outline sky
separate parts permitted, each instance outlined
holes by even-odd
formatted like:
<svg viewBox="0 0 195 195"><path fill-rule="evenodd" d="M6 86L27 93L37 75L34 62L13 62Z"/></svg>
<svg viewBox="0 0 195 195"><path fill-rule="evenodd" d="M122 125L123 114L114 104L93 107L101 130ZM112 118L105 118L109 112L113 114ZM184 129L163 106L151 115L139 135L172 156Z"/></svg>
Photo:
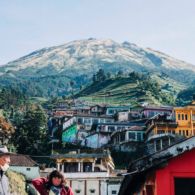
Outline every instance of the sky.
<svg viewBox="0 0 195 195"><path fill-rule="evenodd" d="M30 0L0 0L0 63L1 65L25 55L35 50L51 46L60 45L75 40L91 38L104 39L112 39L118 42L128 41L142 47L147 47L164 52L169 55L195 65L195 0Z"/></svg>

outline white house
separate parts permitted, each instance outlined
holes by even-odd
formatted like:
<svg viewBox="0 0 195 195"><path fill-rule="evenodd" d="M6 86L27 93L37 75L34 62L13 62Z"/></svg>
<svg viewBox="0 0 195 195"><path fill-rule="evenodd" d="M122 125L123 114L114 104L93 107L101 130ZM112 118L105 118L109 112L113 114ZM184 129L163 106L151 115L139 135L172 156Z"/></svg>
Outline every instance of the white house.
<svg viewBox="0 0 195 195"><path fill-rule="evenodd" d="M40 177L40 172L38 164L29 157L30 156L19 154L15 154L17 155L11 155L11 158L10 169L14 171L22 174L25 175L26 178L30 180L35 178Z"/></svg>

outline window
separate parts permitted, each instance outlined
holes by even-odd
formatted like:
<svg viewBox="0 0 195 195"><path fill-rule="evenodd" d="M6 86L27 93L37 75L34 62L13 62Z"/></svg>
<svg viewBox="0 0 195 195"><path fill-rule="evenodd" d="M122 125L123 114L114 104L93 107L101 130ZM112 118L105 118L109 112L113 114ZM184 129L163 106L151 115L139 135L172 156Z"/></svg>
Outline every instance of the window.
<svg viewBox="0 0 195 195"><path fill-rule="evenodd" d="M104 123L104 119L100 119L100 123Z"/></svg>
<svg viewBox="0 0 195 195"><path fill-rule="evenodd" d="M193 178L189 178L185 177L187 178L174 178L174 182L175 194L177 195L181 195L188 194L186 195L194 194L195 190L195 179Z"/></svg>
<svg viewBox="0 0 195 195"><path fill-rule="evenodd" d="M125 141L125 132L122 132L120 136L120 141Z"/></svg>
<svg viewBox="0 0 195 195"><path fill-rule="evenodd" d="M81 191L80 189L75 189L75 192L79 194Z"/></svg>
<svg viewBox="0 0 195 195"><path fill-rule="evenodd" d="M97 124L98 123L98 119L93 119L93 124Z"/></svg>
<svg viewBox="0 0 195 195"><path fill-rule="evenodd" d="M184 120L184 114L182 114L182 120Z"/></svg>
<svg viewBox="0 0 195 195"><path fill-rule="evenodd" d="M117 191L116 190L112 190L112 194L117 194Z"/></svg>
<svg viewBox="0 0 195 195"><path fill-rule="evenodd" d="M180 120L180 114L178 114L178 120Z"/></svg>
<svg viewBox="0 0 195 195"><path fill-rule="evenodd" d="M78 124L82 124L83 121L82 118L78 118L77 122L78 120Z"/></svg>
<svg viewBox="0 0 195 195"><path fill-rule="evenodd" d="M91 194L92 193L95 193L95 189L90 189Z"/></svg>
<svg viewBox="0 0 195 195"><path fill-rule="evenodd" d="M98 164L101 164L101 158L97 158L96 163L96 164L100 165Z"/></svg>
<svg viewBox="0 0 195 195"><path fill-rule="evenodd" d="M164 134L165 132L165 130L158 130L158 134Z"/></svg>
<svg viewBox="0 0 195 195"><path fill-rule="evenodd" d="M111 119L107 119L106 118L105 123L112 123L112 120Z"/></svg>
<svg viewBox="0 0 195 195"><path fill-rule="evenodd" d="M78 172L79 171L78 168L78 163L74 162L70 163L66 162L64 164L64 172Z"/></svg>
<svg viewBox="0 0 195 195"><path fill-rule="evenodd" d="M83 172L92 172L92 163L88 162L84 162L83 165Z"/></svg>
<svg viewBox="0 0 195 195"><path fill-rule="evenodd" d="M149 195L153 195L154 193L154 187L151 185L146 185L146 194Z"/></svg>
<svg viewBox="0 0 195 195"><path fill-rule="evenodd" d="M109 110L108 113L110 114L114 114L114 110Z"/></svg>
<svg viewBox="0 0 195 195"><path fill-rule="evenodd" d="M186 136L189 136L189 133L187 129L186 132Z"/></svg>
<svg viewBox="0 0 195 195"><path fill-rule="evenodd" d="M115 126L108 126L108 131L114 131L115 130Z"/></svg>
<svg viewBox="0 0 195 195"><path fill-rule="evenodd" d="M84 119L84 124L91 124L91 119L87 118Z"/></svg>
<svg viewBox="0 0 195 195"><path fill-rule="evenodd" d="M135 140L135 136L136 138L135 133L135 132L129 132L129 139Z"/></svg>
<svg viewBox="0 0 195 195"><path fill-rule="evenodd" d="M188 120L188 117L186 113L185 116L185 120Z"/></svg>
<svg viewBox="0 0 195 195"><path fill-rule="evenodd" d="M195 120L195 114L192 114L192 120Z"/></svg>
<svg viewBox="0 0 195 195"><path fill-rule="evenodd" d="M137 133L137 141L141 141L142 139L141 133Z"/></svg>
<svg viewBox="0 0 195 195"><path fill-rule="evenodd" d="M30 171L32 169L30 168L26 168L27 171Z"/></svg>

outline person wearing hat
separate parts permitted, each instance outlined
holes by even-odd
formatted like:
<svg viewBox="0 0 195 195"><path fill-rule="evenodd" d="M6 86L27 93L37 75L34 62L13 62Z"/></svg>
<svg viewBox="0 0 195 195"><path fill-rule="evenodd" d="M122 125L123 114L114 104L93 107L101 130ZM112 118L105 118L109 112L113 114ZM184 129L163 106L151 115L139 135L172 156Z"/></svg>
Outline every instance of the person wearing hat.
<svg viewBox="0 0 195 195"><path fill-rule="evenodd" d="M6 146L0 146L0 195L7 195L11 194L9 192L9 182L7 176L5 174L6 171L8 170L10 162L10 158L11 152L10 154Z"/></svg>

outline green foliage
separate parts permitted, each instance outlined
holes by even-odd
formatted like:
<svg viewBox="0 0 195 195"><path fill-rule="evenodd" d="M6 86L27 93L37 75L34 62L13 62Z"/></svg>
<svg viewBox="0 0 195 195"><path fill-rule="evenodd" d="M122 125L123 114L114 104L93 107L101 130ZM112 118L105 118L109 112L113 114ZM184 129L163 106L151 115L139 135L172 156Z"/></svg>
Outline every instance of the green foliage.
<svg viewBox="0 0 195 195"><path fill-rule="evenodd" d="M104 70L103 69L99 69L97 73L93 75L92 79L94 84L96 82L101 82L106 80L106 76Z"/></svg>
<svg viewBox="0 0 195 195"><path fill-rule="evenodd" d="M9 170L6 173L7 176L9 180L9 184L10 194L14 194L27 195L26 188L26 180L24 176L23 175L13 171Z"/></svg>
<svg viewBox="0 0 195 195"><path fill-rule="evenodd" d="M13 88L2 88L4 89L0 90L0 109L9 110L13 108L19 107L20 106L26 102L27 98L25 95L18 90Z"/></svg>
<svg viewBox="0 0 195 195"><path fill-rule="evenodd" d="M46 132L47 128L47 119L46 115L43 110L40 106L30 106L25 113L20 115L16 117L21 119L20 120L16 120L16 118L14 118L14 122L17 128L13 137L12 140L17 149L18 153L31 155L31 154L35 155L40 154L47 154L48 152L48 144L47 146L48 141Z"/></svg>
<svg viewBox="0 0 195 195"><path fill-rule="evenodd" d="M117 77L122 77L124 73L122 72L124 71L120 70L117 72Z"/></svg>
<svg viewBox="0 0 195 195"><path fill-rule="evenodd" d="M90 102L90 98L93 103L101 102L113 104L134 104L135 102L139 103L146 102L154 104L164 104L175 105L175 96L172 95L172 91L162 91L163 86L158 83L155 79L151 77L147 74L144 74L133 72L129 73L128 77L122 76L124 77L119 77L107 79L106 80L93 83L78 93L75 97L80 97Z"/></svg>
<svg viewBox="0 0 195 195"><path fill-rule="evenodd" d="M23 94L25 94L31 97L43 97L60 96L70 94L72 90L71 89L69 84L73 82L74 82L74 87L72 84L72 86L75 90L79 89L80 85L82 85L86 83L86 78L88 78L84 75L80 76L75 76L74 80L67 76L61 75L54 75L52 76L39 77L19 78L13 78L8 76L4 77L0 77L0 88L10 88L17 89Z"/></svg>
<svg viewBox="0 0 195 195"><path fill-rule="evenodd" d="M193 86L191 86L188 88L184 90L183 90L178 94L177 99L177 105L181 105L179 106L189 104L193 99L194 94L195 96L195 86L191 85Z"/></svg>

